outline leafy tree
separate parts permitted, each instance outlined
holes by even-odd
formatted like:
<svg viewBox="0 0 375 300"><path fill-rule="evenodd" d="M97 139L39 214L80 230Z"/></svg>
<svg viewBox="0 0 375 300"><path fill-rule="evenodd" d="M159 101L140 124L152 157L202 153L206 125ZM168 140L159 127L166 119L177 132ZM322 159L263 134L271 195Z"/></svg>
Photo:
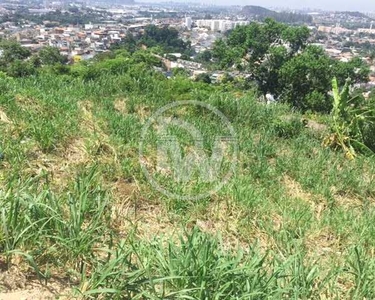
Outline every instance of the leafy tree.
<svg viewBox="0 0 375 300"><path fill-rule="evenodd" d="M327 95L321 92L315 90L309 94L305 97L304 102L305 107L313 111L327 113L325 112L329 112L332 108L332 102L327 100Z"/></svg>
<svg viewBox="0 0 375 300"><path fill-rule="evenodd" d="M304 52L299 55L294 57L285 63L281 68L279 73L280 77L280 82L282 89L282 96L284 100L291 103L296 107L302 109L309 109L308 105L304 101L307 96L311 97L312 93L315 91L325 96L328 102L328 97L327 93L330 89L331 67L331 61L322 48L314 46L308 46Z"/></svg>
<svg viewBox="0 0 375 300"><path fill-rule="evenodd" d="M26 48L22 47L19 43L13 40L1 40L0 45L0 49L2 53L0 57L0 65L2 66L6 66L13 62L17 60L23 60L31 56L31 51Z"/></svg>
<svg viewBox="0 0 375 300"><path fill-rule="evenodd" d="M218 39L220 40L215 41L215 43L213 51L213 56L218 62L221 68L225 68L230 66L226 63L226 59L228 55L229 49L229 48L227 44L223 39Z"/></svg>
<svg viewBox="0 0 375 300"><path fill-rule="evenodd" d="M132 53L134 53L141 45L147 46L147 48L152 48L157 47L161 50L156 52L160 53L169 53L176 52L184 54L190 56L192 53L191 43L183 41L179 36L179 33L176 29L165 26L160 28L154 25L148 25L145 29L143 34L137 35L128 34L122 42L112 46L112 49L125 49Z"/></svg>
<svg viewBox="0 0 375 300"><path fill-rule="evenodd" d="M202 82L204 83L211 84L211 82L212 82L210 77L209 74L205 73L201 73L203 74L199 74L196 78L195 80L198 82Z"/></svg>
<svg viewBox="0 0 375 300"><path fill-rule="evenodd" d="M211 61L212 57L212 52L208 50L206 50L202 52L197 55L196 60L199 62L207 63Z"/></svg>
<svg viewBox="0 0 375 300"><path fill-rule="evenodd" d="M230 67L234 64L239 68L249 70L263 94L270 93L277 95L283 90L279 84L279 71L284 64L286 62L299 51L305 48L310 32L306 27L289 27L283 24L278 23L271 19L266 19L265 24L253 23L248 26L238 27L233 30L226 43L222 41L217 42L214 49L214 57L220 60L219 66Z"/></svg>
<svg viewBox="0 0 375 300"><path fill-rule="evenodd" d="M247 38L245 43L246 51L248 58L250 68L254 67L264 59L270 48L274 46L281 45L283 42L281 38L281 33L285 30L286 26L271 19L267 19L264 24L253 23L247 27Z"/></svg>
<svg viewBox="0 0 375 300"><path fill-rule="evenodd" d="M369 69L365 62L356 57L347 63L339 62L329 58L322 48L309 45L310 32L307 27L296 27L283 24L267 18L263 23L252 23L247 26L238 27L233 30L226 40L218 40L215 44L212 53L218 67L222 69L235 68L248 71L262 93L271 93L277 98L290 103L294 106L304 110L309 109L327 112L331 110L331 106L329 95L331 78L336 76L340 86L344 85L347 78L352 78L354 83L368 82Z"/></svg>
<svg viewBox="0 0 375 300"><path fill-rule="evenodd" d="M42 65L46 65L63 64L67 62L67 58L65 56L61 55L58 49L54 47L45 47L39 51L39 55Z"/></svg>
<svg viewBox="0 0 375 300"><path fill-rule="evenodd" d="M104 52L98 54L94 56L94 61L103 61L109 59L114 59L118 54L117 51L122 51L123 50L118 50L116 51Z"/></svg>
<svg viewBox="0 0 375 300"><path fill-rule="evenodd" d="M23 77L35 74L36 73L36 69L30 62L19 60L17 59L8 66L6 71L9 76L16 77Z"/></svg>
<svg viewBox="0 0 375 300"><path fill-rule="evenodd" d="M237 66L236 67L240 65L243 57L244 57L245 51L242 47L238 46L231 47L226 44L224 40L220 39L215 42L215 46L212 53L214 58L218 64L220 68L225 69L235 66Z"/></svg>
<svg viewBox="0 0 375 300"><path fill-rule="evenodd" d="M101 21L102 15L108 15L108 13L99 13L96 11L87 8L84 12L79 10L78 8L71 8L69 12L68 11L63 13L60 9L55 11L40 15L31 13L27 10L22 10L20 9L13 13L5 15L0 18L0 23L7 22L11 22L20 23L20 20L27 20L38 24L42 24L46 21L53 22L53 23L47 23L46 26L48 27L52 27L54 23L65 24L63 25L76 24L86 24L90 22L97 23Z"/></svg>
<svg viewBox="0 0 375 300"><path fill-rule="evenodd" d="M130 33L128 33L122 41L111 46L112 51L113 50L124 49L131 53L134 53L137 49L137 39Z"/></svg>
<svg viewBox="0 0 375 300"><path fill-rule="evenodd" d="M179 52L183 53L190 48L190 44L186 42L179 38L179 33L176 29L167 27L167 26L160 28L154 25L150 25L145 28L144 34L140 37L139 44L143 44L149 47L160 46L167 52Z"/></svg>
<svg viewBox="0 0 375 300"><path fill-rule="evenodd" d="M144 63L149 66L156 66L160 67L161 66L161 62L159 58L158 58L153 54L149 53L145 51L138 51L133 54L132 58L135 63Z"/></svg>
<svg viewBox="0 0 375 300"><path fill-rule="evenodd" d="M233 83L234 81L234 77L232 76L227 72L222 76L221 82L224 84Z"/></svg>
<svg viewBox="0 0 375 300"><path fill-rule="evenodd" d="M360 57L356 57L352 59L347 63L345 62L336 61L333 67L333 72L338 81L339 86L343 86L349 77L353 83L367 82L369 78L370 71L369 67L366 62L364 62Z"/></svg>
<svg viewBox="0 0 375 300"><path fill-rule="evenodd" d="M33 55L29 58L29 62L32 67L37 68L41 67L42 63L40 57L37 55Z"/></svg>
<svg viewBox="0 0 375 300"><path fill-rule="evenodd" d="M186 69L182 68L176 68L172 69L172 72L174 76L190 77L189 76L190 74L189 73Z"/></svg>
<svg viewBox="0 0 375 300"><path fill-rule="evenodd" d="M28 62L24 61L31 56L31 52L26 48L22 47L20 44L13 40L2 40L0 43L1 56L0 57L0 70L6 72L9 76L16 77L27 76L35 73L36 69L34 68L38 66L37 60L32 59Z"/></svg>
<svg viewBox="0 0 375 300"><path fill-rule="evenodd" d="M288 59L288 55L286 47L281 46L270 47L268 55L264 59L258 66L253 68L253 78L257 81L259 88L263 94L270 93L274 95L277 95L281 93L280 81L279 76L279 71Z"/></svg>
<svg viewBox="0 0 375 300"><path fill-rule="evenodd" d="M310 30L306 27L288 27L283 30L282 35L282 39L290 45L291 50L293 54L305 48L307 44L307 42L310 36Z"/></svg>

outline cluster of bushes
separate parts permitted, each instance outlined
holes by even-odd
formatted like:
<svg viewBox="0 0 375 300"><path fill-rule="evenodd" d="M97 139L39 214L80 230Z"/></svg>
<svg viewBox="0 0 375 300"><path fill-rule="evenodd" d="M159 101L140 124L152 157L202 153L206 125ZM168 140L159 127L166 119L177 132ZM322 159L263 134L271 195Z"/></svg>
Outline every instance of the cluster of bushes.
<svg viewBox="0 0 375 300"><path fill-rule="evenodd" d="M21 46L20 44L15 41L11 40L0 40L0 49L1 53L0 60L0 71L1 71L13 77L21 77L36 74L38 70L41 66L45 66L62 65L67 62L67 58L64 56L62 56L57 48L50 47L46 47L42 49L36 54L32 54L30 50Z"/></svg>
<svg viewBox="0 0 375 300"><path fill-rule="evenodd" d="M167 26L160 28L154 25L150 25L145 28L144 33L138 35L134 35L130 34L120 43L114 46L113 49L125 49L130 52L134 52L142 46L146 46L148 48L157 48L159 53L181 53L186 56L190 56L193 52L190 42L186 42L182 40L179 36L179 32L175 29Z"/></svg>
<svg viewBox="0 0 375 300"><path fill-rule="evenodd" d="M85 61L71 66L67 65L68 60L66 56L61 55L58 49L53 47L46 47L34 54L28 49L23 47L15 41L11 40L2 40L0 43L1 56L0 57L0 71L11 77L22 77L34 75L40 72L51 72L58 75L71 75L74 77L79 77L85 80L95 79L105 73L112 74L121 74L128 71L131 68L137 68L137 65L143 65L147 67L156 66L161 67L162 65L160 60L150 53L145 51L138 51L131 53L125 50L118 50L101 54L97 56L91 61ZM136 70L133 74L140 74Z"/></svg>

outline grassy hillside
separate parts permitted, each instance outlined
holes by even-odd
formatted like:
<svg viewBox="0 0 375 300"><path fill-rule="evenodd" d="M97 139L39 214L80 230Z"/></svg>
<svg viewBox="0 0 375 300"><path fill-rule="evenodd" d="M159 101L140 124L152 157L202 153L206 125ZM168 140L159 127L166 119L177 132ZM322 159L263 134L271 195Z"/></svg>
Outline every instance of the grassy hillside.
<svg viewBox="0 0 375 300"><path fill-rule="evenodd" d="M227 85L217 86L194 82L182 76L168 80L150 70L145 63L119 58L84 66L74 66L64 76L50 70L35 76L14 79L1 74L0 117L0 219L1 278L14 278L13 282L1 281L3 291L51 287L54 294L62 294L89 299L211 299L371 299L375 297L375 223L375 159L360 156L354 160L347 160L344 154L321 146L326 129L324 117L314 115L302 116L283 104L267 105L258 102L255 92L242 93ZM150 116L159 108L174 101L191 99L203 101L219 109L231 122L237 134L239 145L239 164L235 176L219 193L198 201L184 201L167 198L153 189L141 171L138 154L141 131ZM184 112L191 120L207 118L198 110ZM302 117L312 120L307 127L301 126Z"/></svg>

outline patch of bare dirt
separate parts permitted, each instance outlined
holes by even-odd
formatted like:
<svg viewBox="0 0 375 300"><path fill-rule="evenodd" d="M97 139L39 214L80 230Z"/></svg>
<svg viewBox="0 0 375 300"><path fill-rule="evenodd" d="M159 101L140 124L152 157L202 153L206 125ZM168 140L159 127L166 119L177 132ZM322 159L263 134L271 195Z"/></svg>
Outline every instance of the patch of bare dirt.
<svg viewBox="0 0 375 300"><path fill-rule="evenodd" d="M315 213L318 220L320 219L322 212L327 208L326 200L320 195L313 195L312 193L305 191L299 183L289 176L285 175L283 179L283 183L289 197L300 199L305 201L309 203ZM336 191L335 187L332 187L331 191L337 205L347 209L360 208L363 206L363 202L361 200L358 196L346 193Z"/></svg>
<svg viewBox="0 0 375 300"><path fill-rule="evenodd" d="M296 181L292 178L287 175L285 175L283 179L284 186L286 189L288 196L290 196L294 198L297 198L305 200L309 202L310 200L311 202L312 195L311 193L304 191L301 185Z"/></svg>
<svg viewBox="0 0 375 300"><path fill-rule="evenodd" d="M349 193L346 193L342 191L337 191L336 187L331 187L331 192L337 205L346 209L351 209L362 208L363 204L362 200L357 196Z"/></svg>
<svg viewBox="0 0 375 300"><path fill-rule="evenodd" d="M46 285L41 283L38 279L26 275L26 273L15 266L13 266L8 270L0 273L0 300L36 300L69 299L73 299L71 296L71 287L66 280L54 279L50 279Z"/></svg>
<svg viewBox="0 0 375 300"><path fill-rule="evenodd" d="M35 107L39 107L39 104L37 100L30 97L18 94L18 95L15 96L15 102L16 102L18 106L23 107L28 107L26 108Z"/></svg>
<svg viewBox="0 0 375 300"><path fill-rule="evenodd" d="M98 130L97 126L92 113L93 105L90 101L82 101L78 103L78 107L80 108L82 114L81 115L81 122L80 126L82 131L86 131L90 133L97 132Z"/></svg>

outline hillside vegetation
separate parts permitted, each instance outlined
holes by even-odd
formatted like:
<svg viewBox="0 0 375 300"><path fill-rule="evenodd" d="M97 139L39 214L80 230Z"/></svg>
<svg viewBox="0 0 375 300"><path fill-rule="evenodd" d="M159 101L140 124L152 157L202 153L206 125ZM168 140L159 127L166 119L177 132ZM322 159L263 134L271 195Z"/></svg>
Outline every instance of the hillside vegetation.
<svg viewBox="0 0 375 300"><path fill-rule="evenodd" d="M251 17L256 20L262 21L267 18L272 18L279 22L292 23L299 23L303 24L306 23L310 23L314 20L310 15L297 13L287 12L278 12L264 8L264 7L250 5L248 6L244 6L241 13L246 16Z"/></svg>
<svg viewBox="0 0 375 300"><path fill-rule="evenodd" d="M331 128L352 128L342 120L351 112L346 88L340 93L335 85L335 124L330 115L322 115L312 111L298 112L287 102L268 105L258 100L259 91L244 86L241 80L214 85L192 80L182 75L167 79L152 68L160 63L147 51L128 52L119 49L110 55L71 66L56 65L43 67L28 76L0 75L0 237L1 291L38 288L56 294L86 299L375 299L375 204L375 158L369 155L348 156L345 148L324 145L323 140L335 133ZM220 110L231 122L238 138L239 158L236 174L221 191L199 201L191 201L168 198L153 189L141 169L138 152L142 128L153 113L165 105L177 101L192 99L205 102ZM210 117L197 109L175 112L198 122L210 122Z"/></svg>

